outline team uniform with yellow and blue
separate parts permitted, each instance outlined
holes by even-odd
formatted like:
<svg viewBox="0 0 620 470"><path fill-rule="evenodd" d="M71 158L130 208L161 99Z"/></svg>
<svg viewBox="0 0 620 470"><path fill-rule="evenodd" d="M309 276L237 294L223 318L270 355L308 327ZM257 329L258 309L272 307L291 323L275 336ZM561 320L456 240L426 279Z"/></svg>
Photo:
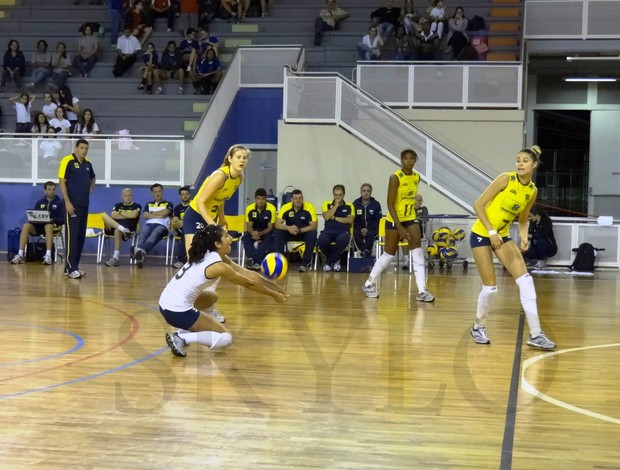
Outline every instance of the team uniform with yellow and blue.
<svg viewBox="0 0 620 470"><path fill-rule="evenodd" d="M332 266L339 261L341 254L345 251L349 244L351 235L351 224L343 223L335 220L336 217L349 217L355 213L355 208L351 203L347 203L343 201L343 203L337 207L332 219L325 221L325 226L318 239L318 246L322 253L326 256L325 265ZM322 213L329 210L334 206L334 201L324 201L322 208Z"/></svg>
<svg viewBox="0 0 620 470"><path fill-rule="evenodd" d="M398 220L405 228L417 222L416 221L415 198L420 180L420 175L415 171L410 175L405 174L401 168L393 174L397 176L399 183L396 197L394 204ZM388 211L386 218L386 230L397 230L392 215Z"/></svg>
<svg viewBox="0 0 620 470"><path fill-rule="evenodd" d="M82 163L74 153L64 157L61 161L58 174L59 178L66 180L67 195L74 208L74 216L65 215L65 245L67 249L64 273L69 274L79 270L79 264L86 236L91 182L95 177L92 164L86 157Z"/></svg>
<svg viewBox="0 0 620 470"><path fill-rule="evenodd" d="M186 211L183 220L183 230L186 235L192 235L203 229L207 224L200 214L198 207L198 200L208 181L216 172L220 171L224 173L226 179L224 183L208 200L206 206L208 212L216 224L218 223L218 216L220 207L235 194L242 181L242 174L235 178L230 175L230 166L223 166L206 178L193 199L190 203L190 207Z"/></svg>
<svg viewBox="0 0 620 470"><path fill-rule="evenodd" d="M254 263L260 263L265 257L268 252L272 249L274 237L274 230L261 237L260 241L254 240L250 232L245 230L242 239L246 256L254 261ZM275 223L277 211L276 207L268 202L263 210L259 210L255 203L248 205L245 211L245 220L252 223L252 230L260 232L264 230L270 225Z"/></svg>
<svg viewBox="0 0 620 470"><path fill-rule="evenodd" d="M127 205L122 202L118 202L112 207L112 212L117 212L122 215L124 211L125 212L132 212L137 211L138 217L134 218L116 219L114 220L121 226L126 228L132 232L136 232L139 219L142 208L140 204L134 202L134 203ZM106 226L105 231L106 235L113 236L115 230L107 227Z"/></svg>
<svg viewBox="0 0 620 470"><path fill-rule="evenodd" d="M504 241L510 241L510 227L513 222L525 209L535 196L537 189L533 182L526 184L521 183L516 172L503 173L508 176L508 183L506 187L495 196L485 209L486 215L493 228ZM470 244L472 248L480 246L491 246L488 230L478 218L471 229Z"/></svg>
<svg viewBox="0 0 620 470"><path fill-rule="evenodd" d="M286 231L276 229L274 236L274 250L283 254L285 245L289 241L302 241L305 245L303 258L302 262L306 265L311 263L313 254L317 239L317 230L310 230L295 236ZM292 202L288 202L281 207L278 218L282 219L287 226L295 226L302 228L309 226L311 222L318 222L315 209L312 204L305 202L299 210L294 210Z"/></svg>
<svg viewBox="0 0 620 470"><path fill-rule="evenodd" d="M57 194L50 200L46 197L44 197L37 202L34 207L35 210L42 210L50 212L50 217L54 232L59 232L65 223L65 218L66 212L64 202ZM35 224L33 226L36 234L40 236L45 235L45 226L48 224Z"/></svg>

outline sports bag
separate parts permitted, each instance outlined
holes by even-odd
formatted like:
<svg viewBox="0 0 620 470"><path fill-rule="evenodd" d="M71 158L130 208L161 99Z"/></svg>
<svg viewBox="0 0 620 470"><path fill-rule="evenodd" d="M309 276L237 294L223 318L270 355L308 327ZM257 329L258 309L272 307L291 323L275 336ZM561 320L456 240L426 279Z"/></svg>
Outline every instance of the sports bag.
<svg viewBox="0 0 620 470"><path fill-rule="evenodd" d="M569 269L573 271L584 272L594 272L594 267L596 255L596 249L589 243L581 243L578 248L571 250L577 254L574 260Z"/></svg>

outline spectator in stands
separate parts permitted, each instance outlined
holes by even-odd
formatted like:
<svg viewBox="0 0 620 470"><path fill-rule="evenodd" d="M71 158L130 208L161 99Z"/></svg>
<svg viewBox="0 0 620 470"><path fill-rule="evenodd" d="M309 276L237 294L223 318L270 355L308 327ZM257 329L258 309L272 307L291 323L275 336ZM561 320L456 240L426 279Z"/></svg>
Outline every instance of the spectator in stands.
<svg viewBox="0 0 620 470"><path fill-rule="evenodd" d="M412 37L415 31L421 30L418 22L420 18L417 14L415 6L412 0L405 0L401 15L401 24L404 26L406 35Z"/></svg>
<svg viewBox="0 0 620 470"><path fill-rule="evenodd" d="M201 27L198 32L198 48L192 48L190 54L188 69L193 72L196 71L199 60L200 59L204 58L206 51L210 48L214 49L216 58L219 54L219 39L215 36L211 36L207 27Z"/></svg>
<svg viewBox="0 0 620 470"><path fill-rule="evenodd" d="M12 264L21 264L26 262L25 249L30 235L35 236L44 236L46 244L46 252L43 259L43 265L52 265L52 253L54 234L60 231L64 223L65 215L65 207L64 202L60 197L56 195L56 184L51 181L47 181L44 185L45 196L36 203L33 209L40 210L49 211L51 222L42 224L34 224L27 222L23 225L20 237L18 254L10 260Z"/></svg>
<svg viewBox="0 0 620 470"><path fill-rule="evenodd" d="M82 36L78 40L77 49L77 53L74 58L73 64L80 72L82 77L88 77L90 72L94 66L98 59L97 55L98 53L99 45L97 37L93 33L91 25L85 25L82 32Z"/></svg>
<svg viewBox="0 0 620 470"><path fill-rule="evenodd" d="M179 25L181 29L181 35L185 36L185 31L190 28L196 28L198 25L198 19L199 9L198 0L180 0L180 6L179 10L180 14L179 19Z"/></svg>
<svg viewBox="0 0 620 470"><path fill-rule="evenodd" d="M78 122L78 116L81 111L78 97L73 96L72 92L68 86L64 85L59 88L58 93L59 97L58 101L60 107L64 108L66 114L66 118L71 124L70 133L73 133Z"/></svg>
<svg viewBox="0 0 620 470"><path fill-rule="evenodd" d="M436 58L436 46L437 34L430 31L430 23L428 19L422 18L420 21L421 31L416 32L414 36L414 46L418 60L424 61L435 60Z"/></svg>
<svg viewBox="0 0 620 470"><path fill-rule="evenodd" d="M62 145L56 138L56 131L54 127L50 125L47 129L47 133L45 138L41 139L39 146L40 153L39 154L43 162L42 163L55 165L59 163L57 159L62 149Z"/></svg>
<svg viewBox="0 0 620 470"><path fill-rule="evenodd" d="M159 79L164 80L170 78L179 80L178 91L179 95L183 94L183 86L185 78L185 72L183 68L183 57L176 45L175 41L172 40L168 42L166 50L162 54L159 71ZM157 89L157 94L161 94L163 90L160 85Z"/></svg>
<svg viewBox="0 0 620 470"><path fill-rule="evenodd" d="M122 241L129 239L136 232L139 219L142 208L140 204L133 202L133 194L131 188L126 188L121 191L122 201L114 205L110 215L104 213L103 217L105 228L105 234L109 236L114 236L114 249L113 256L105 264L110 267L119 267L120 252Z"/></svg>
<svg viewBox="0 0 620 470"><path fill-rule="evenodd" d="M396 30L395 36L392 38L392 42L394 51L394 60L401 61L407 61L412 60L413 44L411 39L408 35L407 37L404 26L399 25Z"/></svg>
<svg viewBox="0 0 620 470"><path fill-rule="evenodd" d="M139 40L141 47L148 40L152 33L152 27L148 26L148 20L142 0L136 0L132 9L127 12L125 16L125 28L129 28L131 31L131 35L135 37Z"/></svg>
<svg viewBox="0 0 620 470"><path fill-rule="evenodd" d="M250 269L258 270L262 261L273 246L274 226L276 219L277 211L275 206L267 202L267 191L263 188L258 188L255 192L255 202L247 206L245 211L246 229L242 237L242 242L244 246L245 255L248 259L246 267Z"/></svg>
<svg viewBox="0 0 620 470"><path fill-rule="evenodd" d="M260 16L262 19L268 15L268 10L269 0L246 0L249 6L249 9L257 12L255 16Z"/></svg>
<svg viewBox="0 0 620 470"><path fill-rule="evenodd" d="M299 268L299 272L308 272L311 268L311 263L317 239L317 231L318 221L314 206L310 203L304 202L302 190L296 189L292 191L292 201L282 205L275 224L274 243L274 250L281 253L285 252L285 245L290 241L299 241L304 243L304 253L301 266Z"/></svg>
<svg viewBox="0 0 620 470"><path fill-rule="evenodd" d="M59 42L57 45L56 51L53 57L52 64L53 71L52 72L52 84L50 84L50 88L53 92L57 92L60 87L64 86L67 80L71 74L70 73L71 60L66 50L66 46L64 42Z"/></svg>
<svg viewBox="0 0 620 470"><path fill-rule="evenodd" d="M191 59L192 53L196 54L200 48L200 44L196 37L196 30L193 28L187 28L185 38L181 41L177 49L182 56L184 65L187 66L187 72L195 70L189 66Z"/></svg>
<svg viewBox="0 0 620 470"><path fill-rule="evenodd" d="M154 23L156 18L166 18L167 22L167 32L171 32L174 27L175 12L170 0L151 0L148 17L149 17L148 25L154 30Z"/></svg>
<svg viewBox="0 0 620 470"><path fill-rule="evenodd" d="M336 6L336 0L326 0L326 8L320 10L319 16L315 19L314 36L314 46L320 46L322 40L323 32L328 31L333 31L337 29L338 22L339 22L349 16L348 12L341 8Z"/></svg>
<svg viewBox="0 0 620 470"><path fill-rule="evenodd" d="M463 7L457 7L453 16L448 23L448 30L447 41L448 47L445 52L452 55L455 59L460 56L462 50L469 42L467 34L468 21L465 17Z"/></svg>
<svg viewBox="0 0 620 470"><path fill-rule="evenodd" d="M432 33L436 33L439 40L441 40L443 36L444 24L447 18L447 14L443 0L434 0L434 7L431 11L430 15L431 23L431 27L430 29Z"/></svg>
<svg viewBox="0 0 620 470"><path fill-rule="evenodd" d="M244 4L243 0L221 0L221 6L225 13L224 14L230 19L236 22L240 24L244 13Z"/></svg>
<svg viewBox="0 0 620 470"><path fill-rule="evenodd" d="M45 115L41 112L38 112L35 117L34 123L31 128L31 132L34 134L47 134L47 130L49 126L49 123Z"/></svg>
<svg viewBox="0 0 620 470"><path fill-rule="evenodd" d="M380 47L383 47L384 43L382 37L378 33L377 26L370 26L368 34L363 37L361 42L357 46L358 56L359 54L359 60L379 60L381 53Z"/></svg>
<svg viewBox="0 0 620 470"><path fill-rule="evenodd" d="M51 74L52 60L52 54L47 51L48 45L46 41L41 39L37 43L37 50L33 55L31 61L32 68L33 68L30 80L31 81L25 86L34 92L36 86L44 82Z"/></svg>
<svg viewBox="0 0 620 470"><path fill-rule="evenodd" d="M137 86L138 90L144 90L146 87L146 93L151 94L153 93L152 89L154 84L158 88L160 88L159 66L160 66L158 54L155 49L155 45L150 41L147 45L146 51L143 56L144 65L140 69L140 73L142 77L142 82Z"/></svg>
<svg viewBox="0 0 620 470"><path fill-rule="evenodd" d="M338 184L333 187L332 194L334 195L332 200L325 201L322 206L322 213L325 224L324 229L318 238L317 243L321 251L325 256L325 262L323 267L323 271L341 271L340 257L349 245L351 236L351 228L354 221L354 217L355 210L352 204L345 202L344 198L345 194L345 189L344 185Z"/></svg>
<svg viewBox="0 0 620 470"><path fill-rule="evenodd" d="M117 58L113 70L114 77L117 78L125 74L134 64L138 53L141 49L140 43L136 37L131 34L131 28L125 27L123 36L118 38L117 49Z"/></svg>
<svg viewBox="0 0 620 470"><path fill-rule="evenodd" d="M75 129L75 133L83 136L91 138L95 135L100 133L99 128L95 120L92 110L87 108L83 112Z"/></svg>
<svg viewBox="0 0 620 470"><path fill-rule="evenodd" d="M146 222L140 226L138 241L133 253L138 268L142 268L145 262L146 256L160 241L168 236L170 223L170 217L173 212L173 204L164 199L164 189L161 184L156 183L151 186L151 192L154 200L146 204L142 215Z"/></svg>
<svg viewBox="0 0 620 470"><path fill-rule="evenodd" d="M51 92L46 92L43 97L44 103L42 107L42 111L48 120L49 121L55 117L55 111L58 106Z"/></svg>
<svg viewBox="0 0 620 470"><path fill-rule="evenodd" d="M222 77L222 69L221 64L217 58L214 49L208 49L205 54L205 58L200 63L197 70L197 78L193 83L196 90L195 94L199 94L210 95L214 93Z"/></svg>
<svg viewBox="0 0 620 470"><path fill-rule="evenodd" d="M181 203L174 207L171 222L171 227L175 232L175 236L179 238L179 246L175 263L173 265L176 269L180 269L187 261L187 252L185 242L185 235L183 229L183 221L186 210L190 207L191 195L189 186L184 186L179 189L179 196Z"/></svg>
<svg viewBox="0 0 620 470"><path fill-rule="evenodd" d="M374 243L378 237L379 224L382 217L382 210L381 205L372 195L372 187L370 183L363 183L360 189L361 196L352 203L355 209L353 231L354 240L357 250L361 252L361 257L367 257L372 256L372 251Z"/></svg>
<svg viewBox="0 0 620 470"><path fill-rule="evenodd" d="M199 27L207 27L208 23L217 16L220 10L221 6L220 0L200 0L199 5L199 19L198 23Z"/></svg>
<svg viewBox="0 0 620 470"><path fill-rule="evenodd" d="M32 128L31 117L32 102L36 99L35 95L30 96L26 93L25 93L9 98L9 100L16 112L16 133L30 133Z"/></svg>
<svg viewBox="0 0 620 470"><path fill-rule="evenodd" d="M379 8L371 13L371 18L375 26L377 26L379 35L384 42L393 34L400 20L401 14L401 9L394 6L394 0L386 0L386 6Z"/></svg>
<svg viewBox="0 0 620 470"><path fill-rule="evenodd" d="M25 74L25 57L22 51L20 51L20 46L17 40L12 39L9 42L7 50L4 55L3 62L3 66L2 79L0 87L0 91L6 91L6 84L8 79L12 79L14 83L15 89L18 92L21 88L21 82L22 78Z"/></svg>
<svg viewBox="0 0 620 470"><path fill-rule="evenodd" d="M49 125L54 128L57 134L70 134L71 124L66 117L66 111L64 107L58 106L55 111L55 117L49 121Z"/></svg>
<svg viewBox="0 0 620 470"><path fill-rule="evenodd" d="M547 264L547 260L557 254L558 249L553 230L553 224L550 218L541 207L533 206L528 217L530 222L528 231L529 235L529 245L528 249L523 255L525 259L535 263L535 269L543 269Z"/></svg>
<svg viewBox="0 0 620 470"><path fill-rule="evenodd" d="M108 0L109 11L110 25L110 43L112 47L116 47L119 35L119 33L121 30L123 14L122 0Z"/></svg>

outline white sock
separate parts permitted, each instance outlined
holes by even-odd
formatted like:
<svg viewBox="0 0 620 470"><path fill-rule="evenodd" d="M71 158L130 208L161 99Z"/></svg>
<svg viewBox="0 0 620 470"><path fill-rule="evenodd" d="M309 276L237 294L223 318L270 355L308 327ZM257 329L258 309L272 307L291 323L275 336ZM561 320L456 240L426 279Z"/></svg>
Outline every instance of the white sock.
<svg viewBox="0 0 620 470"><path fill-rule="evenodd" d="M486 321L488 317L488 313L491 305L493 301L497 294L497 286L487 286L483 285L480 293L478 298L476 316L476 326L486 326Z"/></svg>
<svg viewBox="0 0 620 470"><path fill-rule="evenodd" d="M114 250L113 255L113 259L114 257L117 261L119 259L120 255L120 250Z"/></svg>
<svg viewBox="0 0 620 470"><path fill-rule="evenodd" d="M121 225L120 224L118 228L121 232L125 233L129 233L131 231L125 227Z"/></svg>
<svg viewBox="0 0 620 470"><path fill-rule="evenodd" d="M196 343L208 346L211 349L219 349L224 348L232 344L233 339L231 334L226 332L224 333L220 333L212 331L202 331L196 332L180 333L179 335L187 344Z"/></svg>
<svg viewBox="0 0 620 470"><path fill-rule="evenodd" d="M409 255L412 261L415 278L419 293L425 292L427 290L426 285L425 260L423 251L421 246L410 251Z"/></svg>
<svg viewBox="0 0 620 470"><path fill-rule="evenodd" d="M47 257L51 257L51 250L46 250L46 252L45 256Z"/></svg>
<svg viewBox="0 0 620 470"><path fill-rule="evenodd" d="M536 292L533 279L528 272L517 279L516 282L519 288L521 302L526 315L527 322L530 329L530 337L536 337L541 333L541 329L537 309L536 297Z"/></svg>
<svg viewBox="0 0 620 470"><path fill-rule="evenodd" d="M24 256L24 250L19 250L18 253L19 256Z"/></svg>
<svg viewBox="0 0 620 470"><path fill-rule="evenodd" d="M393 261L394 256L384 252L376 261L374 265L366 283L367 285L371 285L375 284L383 270Z"/></svg>

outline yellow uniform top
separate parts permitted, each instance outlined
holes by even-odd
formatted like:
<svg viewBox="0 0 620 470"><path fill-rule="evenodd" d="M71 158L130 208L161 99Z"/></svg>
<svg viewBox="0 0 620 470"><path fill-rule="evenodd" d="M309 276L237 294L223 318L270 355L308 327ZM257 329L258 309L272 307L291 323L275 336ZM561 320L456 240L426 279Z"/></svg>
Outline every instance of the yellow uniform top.
<svg viewBox="0 0 620 470"><path fill-rule="evenodd" d="M416 219L415 202L415 196L416 196L420 179L420 175L415 171L410 175L407 175L400 169L393 174L399 178L399 184L394 205L398 219L401 223L404 222L414 220ZM388 210L386 218L387 221L394 223L391 215Z"/></svg>
<svg viewBox="0 0 620 470"><path fill-rule="evenodd" d="M224 173L226 179L224 183L206 202L206 207L213 220L217 221L218 212L220 207L228 199L233 195L240 185L242 180L242 176L233 179L230 175L230 166L222 166L205 179L194 198L190 203L190 207L199 213L198 202L201 193L209 180L215 173L220 171Z"/></svg>
<svg viewBox="0 0 620 470"><path fill-rule="evenodd" d="M527 185L520 182L516 172L503 173L508 176L508 183L506 187L496 195L492 201L486 206L485 211L486 215L494 230L496 230L501 237L505 237L509 235L510 226L513 222L531 201L536 192L536 186L530 181ZM489 237L488 231L478 218L470 230L480 236Z"/></svg>

